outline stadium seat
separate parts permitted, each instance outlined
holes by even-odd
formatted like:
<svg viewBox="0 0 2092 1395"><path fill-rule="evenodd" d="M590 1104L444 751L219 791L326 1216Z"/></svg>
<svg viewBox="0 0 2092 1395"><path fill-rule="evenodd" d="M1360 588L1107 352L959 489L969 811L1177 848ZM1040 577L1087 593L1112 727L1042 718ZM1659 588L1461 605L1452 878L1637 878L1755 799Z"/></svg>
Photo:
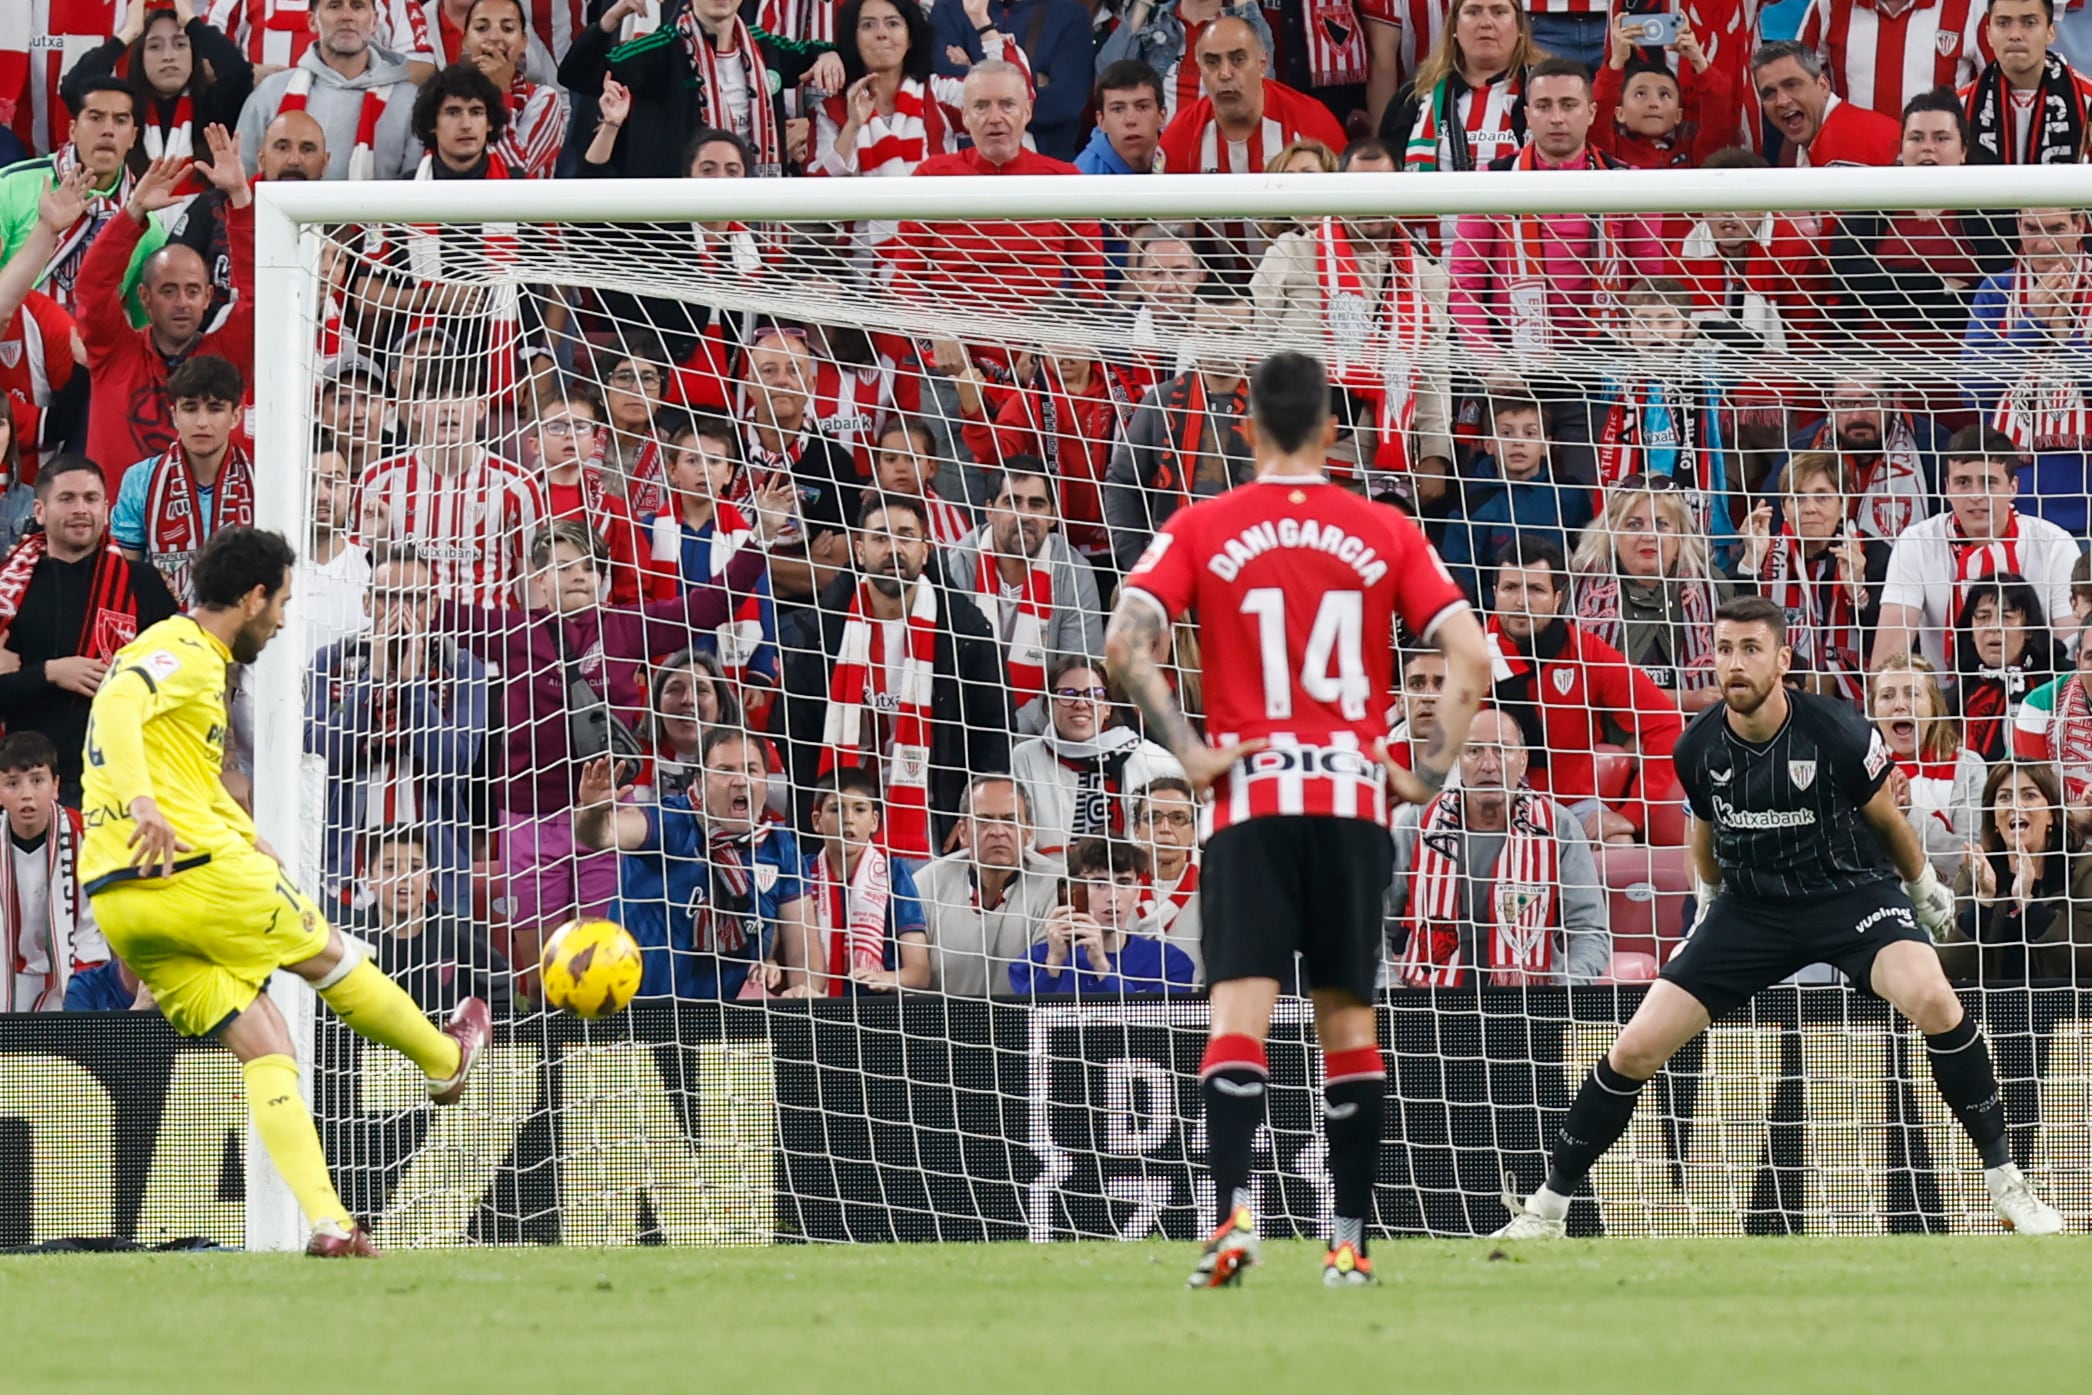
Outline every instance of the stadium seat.
<svg viewBox="0 0 2092 1395"><path fill-rule="evenodd" d="M1646 793L1647 817L1644 825L1647 842L1656 847L1682 847L1687 841L1687 816L1682 789L1667 759L1644 773L1655 777Z"/></svg>
<svg viewBox="0 0 2092 1395"><path fill-rule="evenodd" d="M1609 904L1609 919L1616 962L1623 955L1646 955L1660 965L1679 942L1692 896L1684 848L1613 845L1598 850L1599 871Z"/></svg>
<svg viewBox="0 0 2092 1395"><path fill-rule="evenodd" d="M1623 953L1615 952L1612 956L1602 982L1619 984L1652 982L1659 976L1659 966L1655 958L1648 954L1636 952Z"/></svg>
<svg viewBox="0 0 2092 1395"><path fill-rule="evenodd" d="M1598 797L1608 804L1618 804L1626 797L1634 781L1638 762L1634 755L1617 746L1601 744L1594 748L1594 780Z"/></svg>

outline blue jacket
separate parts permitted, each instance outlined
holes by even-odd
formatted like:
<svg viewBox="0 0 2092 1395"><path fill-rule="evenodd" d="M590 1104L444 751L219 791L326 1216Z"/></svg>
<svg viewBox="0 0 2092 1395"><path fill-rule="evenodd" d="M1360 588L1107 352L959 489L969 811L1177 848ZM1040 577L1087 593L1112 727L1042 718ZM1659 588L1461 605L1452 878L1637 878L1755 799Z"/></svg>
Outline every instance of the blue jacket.
<svg viewBox="0 0 2092 1395"><path fill-rule="evenodd" d="M1100 128L1094 128L1088 143L1072 161L1083 174L1098 175L1123 175L1137 172L1127 163L1111 143L1105 131Z"/></svg>
<svg viewBox="0 0 2092 1395"><path fill-rule="evenodd" d="M649 837L642 850L620 854L620 901L613 915L641 946L644 966L639 996L700 1000L730 1000L740 992L752 967L770 954L781 909L804 898L800 854L789 829L766 825L751 857L753 892L747 907L725 906L714 885L707 835L702 819L684 796L670 796L646 811ZM715 931L734 921L745 941L737 949L699 947L699 921Z"/></svg>
<svg viewBox="0 0 2092 1395"><path fill-rule="evenodd" d="M1111 971L1101 975L1089 971L1086 958L1079 971L1073 960L1054 971L1043 966L1049 947L1044 941L1032 946L1027 960L1010 964L1011 985L1019 996L1119 997L1127 994L1191 992L1195 982L1195 969L1184 951L1161 940L1144 936L1129 936L1120 950L1108 956Z"/></svg>
<svg viewBox="0 0 2092 1395"><path fill-rule="evenodd" d="M1439 553L1473 604L1483 605L1482 576L1492 568L1499 549L1520 533L1537 533L1549 537L1567 554L1573 550L1574 535L1591 521L1591 498L1587 488L1556 483L1550 461L1529 481L1506 481L1493 456L1481 456L1475 460L1472 473L1461 477L1462 511L1447 521Z"/></svg>
<svg viewBox="0 0 2092 1395"><path fill-rule="evenodd" d="M2009 308L2017 267L1987 278L1976 292L1961 354L1963 396L1988 419L2003 398L2042 360L2056 361L2066 349L2079 392L2085 390L2081 366L2092 349L2092 337L2080 330L2069 340L2059 345L2043 328L2026 321L2008 325ZM2035 426L2032 463L2020 471L2020 508L2083 538L2088 525L2088 494L2092 494L2092 470L2088 470L2087 451L2092 444L2084 435L2049 434Z"/></svg>
<svg viewBox="0 0 2092 1395"><path fill-rule="evenodd" d="M1090 100L1095 57L1090 13L1076 0L990 0L989 13L1003 35L1021 45L1033 70L1035 98L1029 131L1039 152L1061 160L1072 160L1082 141L1082 119ZM934 71L945 76L963 77L968 66L985 58L977 32L965 14L962 0L937 0L931 15L937 58ZM954 64L945 52L955 47L967 54L968 65Z"/></svg>

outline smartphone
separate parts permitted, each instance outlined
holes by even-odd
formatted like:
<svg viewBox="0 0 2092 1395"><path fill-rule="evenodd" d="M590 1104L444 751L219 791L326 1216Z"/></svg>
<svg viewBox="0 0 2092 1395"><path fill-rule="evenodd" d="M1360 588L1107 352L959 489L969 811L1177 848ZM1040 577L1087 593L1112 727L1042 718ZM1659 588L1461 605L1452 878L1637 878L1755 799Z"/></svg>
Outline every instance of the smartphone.
<svg viewBox="0 0 2092 1395"><path fill-rule="evenodd" d="M1621 19L1620 28L1627 38L1637 46L1656 47L1668 47L1676 43L1681 25L1681 16L1675 13L1629 15Z"/></svg>

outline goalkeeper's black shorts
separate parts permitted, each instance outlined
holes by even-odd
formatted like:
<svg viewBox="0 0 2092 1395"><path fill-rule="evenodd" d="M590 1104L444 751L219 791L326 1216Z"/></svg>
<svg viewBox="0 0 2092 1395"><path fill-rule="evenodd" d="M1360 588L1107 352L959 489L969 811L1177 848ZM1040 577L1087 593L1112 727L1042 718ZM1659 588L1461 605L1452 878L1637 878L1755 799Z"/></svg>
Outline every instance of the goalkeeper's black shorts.
<svg viewBox="0 0 2092 1395"><path fill-rule="evenodd" d="M1896 881L1885 881L1806 900L1773 901L1748 898L1725 892L1717 897L1682 949L1662 970L1661 977L1690 993L1717 1019L1764 989L1813 964L1828 963L1840 969L1858 991L1872 996L1871 973L1875 956L1889 943L1906 939L1930 946L1930 937L1918 926L1910 901Z"/></svg>

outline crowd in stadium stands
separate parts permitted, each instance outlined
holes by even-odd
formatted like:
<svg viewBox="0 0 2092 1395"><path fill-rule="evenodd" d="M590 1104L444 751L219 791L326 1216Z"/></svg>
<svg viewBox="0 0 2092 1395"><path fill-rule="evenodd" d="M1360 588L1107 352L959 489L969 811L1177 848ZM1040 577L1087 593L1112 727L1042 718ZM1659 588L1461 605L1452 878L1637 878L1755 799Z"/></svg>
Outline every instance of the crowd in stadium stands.
<svg viewBox="0 0 2092 1395"><path fill-rule="evenodd" d="M456 267L513 252L514 229L348 231L327 244L310 520L295 585L310 653L304 748L328 769L316 875L342 919L434 1011L468 994L526 998L540 934L577 913L612 914L643 942L647 997L804 997L917 989L1005 999L1189 991L1200 983L1197 797L1095 657L1116 584L1173 510L1247 480L1243 361L1215 347L1268 333L1323 342L1337 387L1333 473L1418 515L1493 637L1495 687L1450 791L1395 818L1386 983L1511 985L1647 979L1682 927L1684 818L1666 756L1691 716L1716 701L1710 617L1727 596L1757 590L1788 612L1797 683L1865 705L1895 759L1895 794L1964 907L1949 970L1985 983L2092 977L2092 583L2086 562L2092 261L2082 209L1849 214L1493 215L1199 224L873 223L833 225L793 270L944 307L1098 305L1123 322L1130 353L887 337L612 288L504 302ZM2019 0L1982 5L1630 0L604 0L18 0L34 14L0 36L0 700L6 1010L131 1006L137 981L109 957L73 875L86 707L118 647L184 602L189 559L214 529L255 519L253 181L959 176L1901 166L1950 167L2085 160L2092 106L2092 8ZM770 234L728 219L639 230L702 266L758 279L778 256ZM1387 714L1398 760L1431 734L1444 662L1407 649ZM1810 351L1894 344L1936 371L1807 370ZM238 700L226 783L250 797L253 713ZM1187 710L1198 712L1196 639L1180 630L1171 655Z"/></svg>

